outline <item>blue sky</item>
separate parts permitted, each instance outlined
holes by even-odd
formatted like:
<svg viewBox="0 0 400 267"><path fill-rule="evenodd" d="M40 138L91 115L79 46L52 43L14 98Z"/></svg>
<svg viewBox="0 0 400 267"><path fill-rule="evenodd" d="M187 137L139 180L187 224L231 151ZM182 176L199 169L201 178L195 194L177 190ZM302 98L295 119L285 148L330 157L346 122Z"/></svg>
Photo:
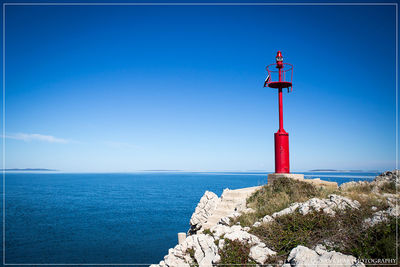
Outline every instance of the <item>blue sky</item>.
<svg viewBox="0 0 400 267"><path fill-rule="evenodd" d="M291 171L297 171L321 168L379 170L395 168L395 6L6 6L6 168L49 168L75 172L106 172L154 169L205 170L274 170L273 134L278 128L278 107L276 90L262 87L266 76L265 65L273 63L277 50L281 50L285 61L294 64L293 93L284 94L284 128L289 132Z"/></svg>

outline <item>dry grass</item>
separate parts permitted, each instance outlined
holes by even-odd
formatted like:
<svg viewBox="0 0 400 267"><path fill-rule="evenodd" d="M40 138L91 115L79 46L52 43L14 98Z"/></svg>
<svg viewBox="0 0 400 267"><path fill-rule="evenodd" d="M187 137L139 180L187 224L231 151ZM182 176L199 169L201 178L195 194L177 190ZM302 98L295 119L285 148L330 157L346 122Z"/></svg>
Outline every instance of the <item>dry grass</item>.
<svg viewBox="0 0 400 267"><path fill-rule="evenodd" d="M389 183L385 183L379 186L379 187L374 184L368 183L357 185L346 190L341 191L340 194L347 197L360 202L361 206L368 208L372 208L374 205L379 210L387 209L388 207L387 199L382 194L384 193L395 194L396 190L394 182Z"/></svg>

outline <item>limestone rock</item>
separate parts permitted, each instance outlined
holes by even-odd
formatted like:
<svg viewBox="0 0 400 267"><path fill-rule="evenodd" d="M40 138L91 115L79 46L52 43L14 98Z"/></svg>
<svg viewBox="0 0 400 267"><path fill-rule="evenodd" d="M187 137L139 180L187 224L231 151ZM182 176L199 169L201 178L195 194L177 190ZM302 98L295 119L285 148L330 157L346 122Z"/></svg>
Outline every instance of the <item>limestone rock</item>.
<svg viewBox="0 0 400 267"><path fill-rule="evenodd" d="M228 225L217 224L217 225L211 228L210 231L212 232L214 237L219 238L223 235L232 231L231 227L227 226Z"/></svg>
<svg viewBox="0 0 400 267"><path fill-rule="evenodd" d="M217 207L220 201L220 200L216 194L212 192L208 191L207 190L200 200L196 208L194 213L192 215L190 221L190 227L189 234L193 234L197 232L207 220L209 216L211 216L213 212Z"/></svg>
<svg viewBox="0 0 400 267"><path fill-rule="evenodd" d="M371 184L367 181L359 181L357 182L353 181L349 181L351 182L344 183L339 186L339 189L343 191L346 191L352 188L359 186L361 186Z"/></svg>
<svg viewBox="0 0 400 267"><path fill-rule="evenodd" d="M261 222L258 221L254 223L253 226L253 227L257 227L261 226Z"/></svg>
<svg viewBox="0 0 400 267"><path fill-rule="evenodd" d="M299 213L305 215L313 211L322 211L332 216L336 215L335 209L343 210L347 208L353 209L357 209L360 207L360 203L358 201L349 199L349 198L333 194L331 194L328 199L323 199L313 198L305 202L301 203L294 203L287 208L278 212L273 213L271 218L274 218L288 214L292 213L298 209Z"/></svg>
<svg viewBox="0 0 400 267"><path fill-rule="evenodd" d="M274 218L289 214L293 213L300 205L300 203L292 203L289 207L282 210L278 212L276 212L272 214L272 218Z"/></svg>
<svg viewBox="0 0 400 267"><path fill-rule="evenodd" d="M268 223L274 221L274 220L271 216L267 215L263 217L262 220L263 223Z"/></svg>
<svg viewBox="0 0 400 267"><path fill-rule="evenodd" d="M389 217L399 217L400 213L400 206L396 206L394 207L390 207L386 210L380 211L375 212L371 218L368 218L364 220L364 227L371 227L382 222L388 221Z"/></svg>
<svg viewBox="0 0 400 267"><path fill-rule="evenodd" d="M200 267L211 267L213 263L219 262L220 258L218 254L218 246L214 243L214 239L212 236L203 234L195 234L187 237L182 243L177 245L173 248L169 249L168 253L161 262L157 265L153 265L150 267L189 267L195 263L189 253L188 249L194 250L194 258Z"/></svg>
<svg viewBox="0 0 400 267"><path fill-rule="evenodd" d="M378 184L386 183L391 182L395 182L396 186L399 186L400 184L400 170L395 170L393 171L387 171L381 174L374 179L374 182Z"/></svg>
<svg viewBox="0 0 400 267"><path fill-rule="evenodd" d="M375 177L375 178L372 182L364 181L355 182L353 181L347 183L343 183L340 187L340 189L345 191L358 186L370 185L372 187L371 191L374 193L379 194L379 187L380 187L387 183L395 182L396 187L400 186L400 172L399 170L396 170L392 171L388 171L381 174Z"/></svg>
<svg viewBox="0 0 400 267"><path fill-rule="evenodd" d="M221 218L218 223L219 224L225 225L229 226L232 219L234 219L238 217L243 213L235 211L234 212L225 217Z"/></svg>
<svg viewBox="0 0 400 267"><path fill-rule="evenodd" d="M256 245L250 248L250 250L249 257L255 261L260 264L264 264L264 263L268 257L277 253L268 248L264 243L261 242Z"/></svg>
<svg viewBox="0 0 400 267"><path fill-rule="evenodd" d="M225 240L224 239L220 239L218 243L218 248L222 250L225 245Z"/></svg>
<svg viewBox="0 0 400 267"><path fill-rule="evenodd" d="M252 245L255 245L261 242L259 238L256 236L249 233L244 230L239 226L233 226L234 230L230 232L225 234L224 238L228 239L233 241L236 240L240 242L245 243Z"/></svg>
<svg viewBox="0 0 400 267"><path fill-rule="evenodd" d="M250 208L246 208L240 212L245 213L253 213L256 211L254 209Z"/></svg>
<svg viewBox="0 0 400 267"><path fill-rule="evenodd" d="M287 258L287 262L291 265L283 265L292 267L296 266L300 267L313 266L319 267L335 266L352 266L356 267L366 266L362 263L359 263L355 257L349 255L345 255L341 253L333 251L328 252L322 248L318 248L318 252L303 246L298 246L292 250Z"/></svg>
<svg viewBox="0 0 400 267"><path fill-rule="evenodd" d="M173 267L177 266L182 267L189 267L192 262L192 260L189 255L186 254L186 252L187 246L185 249L182 245L178 245L173 248L169 249L168 253L164 258L158 265L154 264L149 267Z"/></svg>
<svg viewBox="0 0 400 267"><path fill-rule="evenodd" d="M223 219L222 217L218 223L219 224L229 226L230 224L231 218L229 217L223 217Z"/></svg>
<svg viewBox="0 0 400 267"><path fill-rule="evenodd" d="M195 254L194 256L197 262L201 267L212 266L213 261L218 253L218 249L214 242L214 240L210 235L198 234L200 235L196 235L195 250Z"/></svg>
<svg viewBox="0 0 400 267"><path fill-rule="evenodd" d="M391 207L396 207L398 202L399 202L399 195L393 194L385 193L381 195L385 198L386 198L387 202L387 204Z"/></svg>

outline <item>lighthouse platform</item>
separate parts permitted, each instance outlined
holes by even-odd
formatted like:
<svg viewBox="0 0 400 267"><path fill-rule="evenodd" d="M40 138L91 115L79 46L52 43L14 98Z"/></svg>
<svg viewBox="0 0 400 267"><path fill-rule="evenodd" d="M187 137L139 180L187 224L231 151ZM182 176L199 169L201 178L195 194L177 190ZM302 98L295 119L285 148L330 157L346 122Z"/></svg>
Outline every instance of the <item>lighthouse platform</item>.
<svg viewBox="0 0 400 267"><path fill-rule="evenodd" d="M338 184L335 182L331 182L319 179L320 178L312 179L305 179L303 174L283 173L272 173L268 174L268 184L270 184L275 180L281 178L287 178L302 181L311 183L318 186L325 186L338 188Z"/></svg>

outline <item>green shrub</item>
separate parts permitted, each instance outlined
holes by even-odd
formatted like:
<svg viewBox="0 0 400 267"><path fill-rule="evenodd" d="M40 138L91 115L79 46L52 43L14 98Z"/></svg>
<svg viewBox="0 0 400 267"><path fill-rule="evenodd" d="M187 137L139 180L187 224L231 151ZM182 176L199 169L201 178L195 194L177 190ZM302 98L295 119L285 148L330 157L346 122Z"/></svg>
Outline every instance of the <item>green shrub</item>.
<svg viewBox="0 0 400 267"><path fill-rule="evenodd" d="M396 259L396 218L392 217L388 222L384 222L380 223L361 232L357 239L354 239L352 243L348 245L344 251L355 256L359 258L370 259Z"/></svg>
<svg viewBox="0 0 400 267"><path fill-rule="evenodd" d="M295 213L279 217L274 222L264 225L252 229L252 233L261 238L268 247L278 252L278 255L286 255L294 248L299 245L307 246L309 247L317 244L330 235L330 229L334 229L336 222L328 215L322 212L314 213L309 213L305 215L295 212Z"/></svg>
<svg viewBox="0 0 400 267"><path fill-rule="evenodd" d="M203 234L204 234L208 235L213 236L213 235L210 229L205 229L204 231L203 229Z"/></svg>
<svg viewBox="0 0 400 267"><path fill-rule="evenodd" d="M189 254L191 258L193 261L192 265L191 263L190 266L193 267L198 266L198 264L196 260L194 254L195 256L195 250L192 248L187 248L187 250L186 250Z"/></svg>
<svg viewBox="0 0 400 267"><path fill-rule="evenodd" d="M255 266L256 262L253 261L249 259L250 248L250 244L244 244L237 240L233 241L224 238L225 242L223 249L219 249L219 255L221 256L221 260L219 264L217 265L226 266L232 266L229 264L235 264L235 266Z"/></svg>

